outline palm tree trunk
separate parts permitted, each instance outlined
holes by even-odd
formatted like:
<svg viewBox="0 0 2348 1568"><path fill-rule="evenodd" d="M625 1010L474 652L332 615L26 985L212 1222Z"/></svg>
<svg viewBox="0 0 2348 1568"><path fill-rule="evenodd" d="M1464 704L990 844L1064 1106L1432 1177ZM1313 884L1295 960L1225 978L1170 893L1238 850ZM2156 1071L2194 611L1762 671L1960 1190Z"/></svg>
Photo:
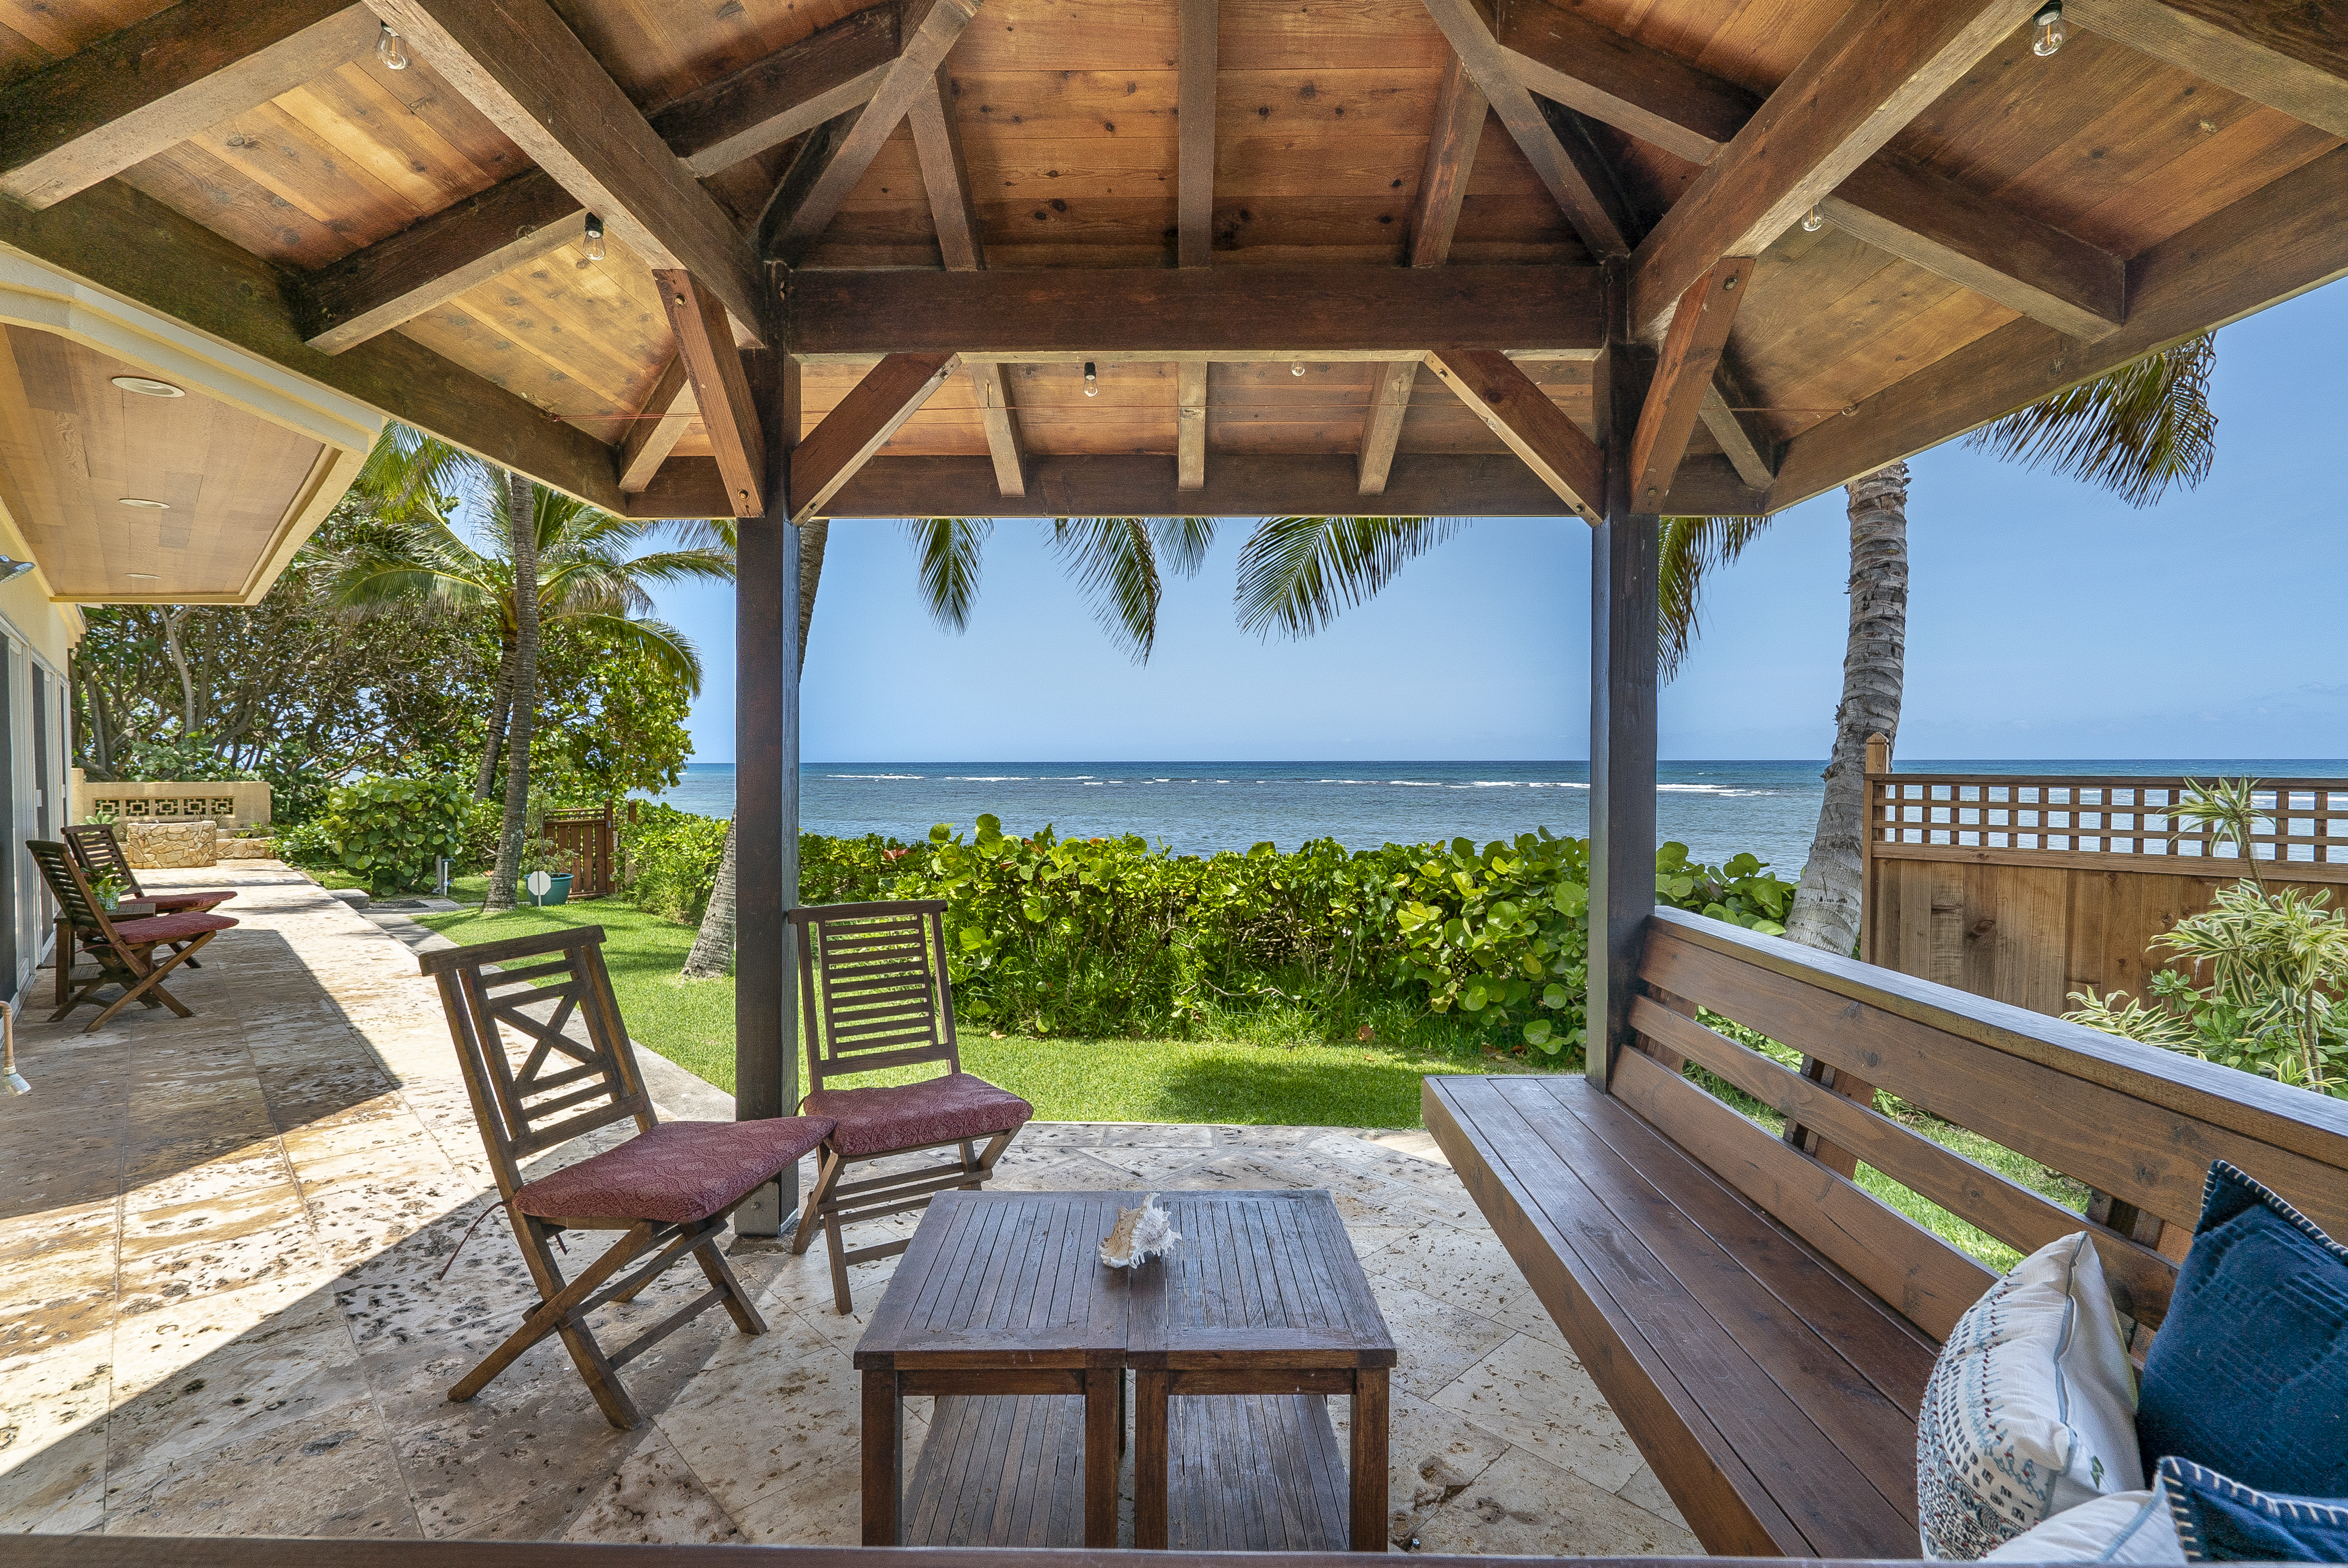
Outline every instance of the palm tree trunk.
<svg viewBox="0 0 2348 1568"><path fill-rule="evenodd" d="M508 475L516 636L504 815L499 851L484 905L486 911L511 909L517 905L516 884L526 835L530 759L534 726L540 625L535 517L531 482L519 475Z"/></svg>
<svg viewBox="0 0 2348 1568"><path fill-rule="evenodd" d="M507 740L510 719L516 650L509 643L502 647L493 698L492 713L477 776L476 800L490 799L499 761Z"/></svg>
<svg viewBox="0 0 2348 1568"><path fill-rule="evenodd" d="M1788 919L1789 938L1841 956L1854 952L1860 928L1866 740L1873 733L1896 741L1902 693L1909 569L1905 510L1910 476L1905 462L1895 462L1847 486L1850 539L1849 626L1842 694L1818 825Z"/></svg>
<svg viewBox="0 0 2348 1568"><path fill-rule="evenodd" d="M723 979L732 959L736 900L736 824L729 820L715 883L695 942L681 972L688 979Z"/></svg>

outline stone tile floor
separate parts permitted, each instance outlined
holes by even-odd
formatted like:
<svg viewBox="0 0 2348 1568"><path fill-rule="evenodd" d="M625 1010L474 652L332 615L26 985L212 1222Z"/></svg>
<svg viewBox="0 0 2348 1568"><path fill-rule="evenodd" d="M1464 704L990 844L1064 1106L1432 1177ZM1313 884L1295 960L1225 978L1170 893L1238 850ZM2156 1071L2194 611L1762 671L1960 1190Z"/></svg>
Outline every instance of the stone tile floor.
<svg viewBox="0 0 2348 1568"><path fill-rule="evenodd" d="M850 1357L863 1321L832 1313L823 1256L737 1241L734 1259L772 1329L749 1338L711 1311L623 1371L651 1424L629 1434L604 1424L558 1342L541 1342L469 1405L448 1403L446 1387L502 1337L530 1300L520 1258L501 1220L435 995L405 945L440 940L394 916L375 923L281 865L156 874L158 885L237 885L240 924L174 987L197 1017L134 1009L95 1035L78 1032L93 1010L19 1029L20 1064L35 1092L0 1100L0 1531L852 1543L859 1538L858 1411ZM1004 1157L998 1184L1037 1189L1325 1186L1333 1190L1402 1354L1392 1401L1394 1542L1439 1553L1694 1555L1700 1550L1623 1430L1426 1135L1318 1128L1035 1123ZM646 1070L665 1114L726 1117L725 1096L654 1058ZM649 1323L699 1287L697 1271L679 1270L616 1317ZM894 1259L852 1270L859 1308L877 1302Z"/></svg>

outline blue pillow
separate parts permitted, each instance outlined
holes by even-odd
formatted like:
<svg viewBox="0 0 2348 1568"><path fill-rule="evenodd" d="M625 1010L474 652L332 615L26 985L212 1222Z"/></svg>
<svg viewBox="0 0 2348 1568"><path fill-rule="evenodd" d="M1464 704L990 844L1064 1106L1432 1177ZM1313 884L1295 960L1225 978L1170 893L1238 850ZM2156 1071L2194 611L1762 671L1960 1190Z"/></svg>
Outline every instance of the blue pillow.
<svg viewBox="0 0 2348 1568"><path fill-rule="evenodd" d="M2142 1378L2137 1419L2141 1451L2147 1456L2178 1456L2266 1492L2320 1498L2348 1497L2348 1251L2274 1193L2222 1160L2208 1173L2203 1211L2166 1317L2154 1338Z"/></svg>
<svg viewBox="0 0 2348 1568"><path fill-rule="evenodd" d="M2348 1563L2348 1499L2323 1499L2270 1495L2237 1482L2207 1468L2172 1456L2160 1460L2157 1479L2167 1496L2178 1541L2188 1563L2235 1562Z"/></svg>

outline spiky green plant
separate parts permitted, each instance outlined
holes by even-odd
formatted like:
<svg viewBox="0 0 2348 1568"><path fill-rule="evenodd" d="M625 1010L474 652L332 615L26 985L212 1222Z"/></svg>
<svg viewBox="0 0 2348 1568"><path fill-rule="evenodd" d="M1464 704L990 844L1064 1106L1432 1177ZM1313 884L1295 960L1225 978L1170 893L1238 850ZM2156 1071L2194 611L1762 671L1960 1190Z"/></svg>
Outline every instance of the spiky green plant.
<svg viewBox="0 0 2348 1568"><path fill-rule="evenodd" d="M2217 418L2207 394L2216 358L2215 334L2203 334L2151 353L1981 428L1966 441L1999 458L2080 478L2113 491L2133 507L2149 506L2176 483L2193 488L2208 477L2214 463Z"/></svg>
<svg viewBox="0 0 2348 1568"><path fill-rule="evenodd" d="M2188 778L2183 795L2170 815L2181 824L2194 824L2211 831L2207 853L2214 855L2220 846L2230 845L2242 862L2247 878L2263 890L2264 880L2251 850L2251 836L2270 816L2270 811L2257 804L2258 783L2253 778L2219 779L2205 785Z"/></svg>

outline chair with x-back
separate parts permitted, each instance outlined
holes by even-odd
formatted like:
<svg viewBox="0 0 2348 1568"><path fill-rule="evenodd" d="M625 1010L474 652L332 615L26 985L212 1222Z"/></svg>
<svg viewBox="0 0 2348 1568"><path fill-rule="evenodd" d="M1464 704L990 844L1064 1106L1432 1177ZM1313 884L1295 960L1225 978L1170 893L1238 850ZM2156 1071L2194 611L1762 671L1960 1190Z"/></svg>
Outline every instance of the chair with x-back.
<svg viewBox="0 0 2348 1568"><path fill-rule="evenodd" d="M941 899L807 907L788 912L797 929L809 1087L800 1109L835 1122L793 1238L793 1252L805 1252L819 1222L828 1233L836 1310L851 1312L849 1265L905 1251L911 1238L845 1250L841 1225L923 1208L937 1191L981 1186L1004 1149L1034 1113L1030 1102L961 1070L946 963ZM885 1068L935 1062L945 1064L945 1074L911 1084L832 1089L828 1081ZM839 1179L850 1165L956 1145L960 1156L848 1183Z"/></svg>
<svg viewBox="0 0 2348 1568"><path fill-rule="evenodd" d="M152 906L158 915L206 914L238 896L233 888L146 890L139 883L111 823L100 822L65 826L61 839L91 882L109 876L130 899ZM70 965L56 965L57 1000L62 1006L71 993ZM191 969L202 968L189 947L191 938L170 941L173 951L185 953L184 964ZM67 948L68 923L61 910L59 917L60 951Z"/></svg>
<svg viewBox="0 0 2348 1568"><path fill-rule="evenodd" d="M584 927L421 955L422 972L436 977L469 1096L503 1204L541 1299L510 1337L448 1391L451 1400L469 1400L539 1339L558 1333L603 1413L615 1428L635 1428L644 1419L615 1375L618 1368L713 1305L723 1305L743 1333L762 1334L766 1327L716 1244L733 1208L815 1148L833 1126L827 1118L807 1116L730 1122L658 1122L602 964L601 927ZM602 1349L587 1318L608 1302L627 1302L689 1253L710 1287L615 1351ZM522 1164L582 1136L632 1120L637 1132L623 1143L532 1179ZM566 1280L554 1248L564 1230L624 1233L573 1279ZM651 1260L614 1279L648 1253Z"/></svg>
<svg viewBox="0 0 2348 1568"><path fill-rule="evenodd" d="M221 931L239 925L235 918L196 910L136 914L107 908L75 856L63 842L28 840L26 847L47 886L58 909L58 945L53 959L59 972L58 1006L50 1021L61 1021L85 1002L101 1004L99 1014L84 1027L85 1033L97 1031L135 1000L148 1008L165 1008L182 1019L193 1016L193 1011L161 983ZM97 973L76 975L76 954L96 960ZM121 993L108 1003L98 994L111 985ZM158 947L170 948L169 957L156 958Z"/></svg>

